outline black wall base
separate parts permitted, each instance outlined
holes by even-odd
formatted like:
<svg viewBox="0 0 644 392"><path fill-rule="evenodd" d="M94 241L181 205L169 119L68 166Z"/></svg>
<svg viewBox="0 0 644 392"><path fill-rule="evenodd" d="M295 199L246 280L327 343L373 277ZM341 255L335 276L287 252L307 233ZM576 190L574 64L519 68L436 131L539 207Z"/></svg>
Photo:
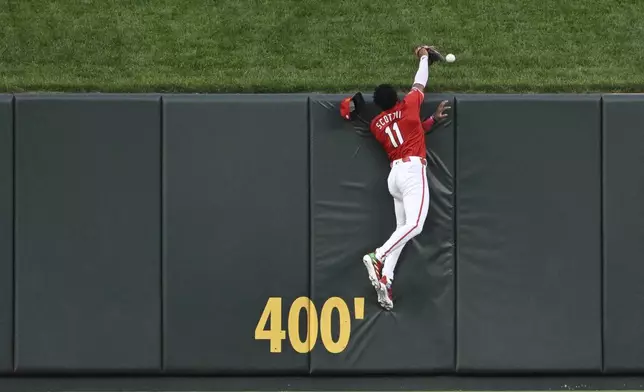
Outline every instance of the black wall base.
<svg viewBox="0 0 644 392"><path fill-rule="evenodd" d="M452 376L418 377L239 377L136 377L12 377L0 378L0 392L89 391L271 391L388 391L403 390L446 391L459 390L482 391L492 390L511 391L619 390L644 390L644 376L550 376L546 377L530 376L507 377L485 376L456 377Z"/></svg>

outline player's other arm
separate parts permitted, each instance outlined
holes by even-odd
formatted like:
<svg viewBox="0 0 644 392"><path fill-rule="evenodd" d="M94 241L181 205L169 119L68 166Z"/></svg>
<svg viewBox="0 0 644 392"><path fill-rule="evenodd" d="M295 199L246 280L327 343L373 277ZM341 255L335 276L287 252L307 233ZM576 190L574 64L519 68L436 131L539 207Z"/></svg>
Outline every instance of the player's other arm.
<svg viewBox="0 0 644 392"><path fill-rule="evenodd" d="M434 117L434 115L432 115L421 123L423 129L426 133L429 132L436 123L436 121Z"/></svg>
<svg viewBox="0 0 644 392"><path fill-rule="evenodd" d="M444 119L449 116L444 112L452 107L445 105L449 104L447 100L443 100L438 106L434 114L433 114L427 119L422 122L422 126L424 131L426 132L430 131L435 124L440 121Z"/></svg>

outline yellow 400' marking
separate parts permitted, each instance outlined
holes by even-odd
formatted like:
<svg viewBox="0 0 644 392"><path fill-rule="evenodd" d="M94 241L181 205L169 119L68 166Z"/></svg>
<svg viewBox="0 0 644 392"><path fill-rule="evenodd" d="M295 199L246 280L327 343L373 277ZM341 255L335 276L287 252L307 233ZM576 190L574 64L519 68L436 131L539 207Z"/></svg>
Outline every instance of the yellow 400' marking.
<svg viewBox="0 0 644 392"><path fill-rule="evenodd" d="M324 347L330 352L336 354L345 350L349 342L351 330L351 319L348 306L342 298L336 297L329 298L323 305L319 319L317 311L312 301L307 297L299 297L291 305L288 316L288 330L289 340L294 350L299 353L307 353L312 350L318 340L318 330ZM282 330L282 297L269 297L255 329L255 340L269 340L271 353L282 353L282 341L286 339L286 330ZM331 317L334 310L338 310L339 320L339 336L337 341L333 340L331 329ZM307 333L305 341L300 338L299 319L301 310L307 311ZM356 319L364 319L364 298L354 298L354 311ZM270 328L266 328L270 319Z"/></svg>

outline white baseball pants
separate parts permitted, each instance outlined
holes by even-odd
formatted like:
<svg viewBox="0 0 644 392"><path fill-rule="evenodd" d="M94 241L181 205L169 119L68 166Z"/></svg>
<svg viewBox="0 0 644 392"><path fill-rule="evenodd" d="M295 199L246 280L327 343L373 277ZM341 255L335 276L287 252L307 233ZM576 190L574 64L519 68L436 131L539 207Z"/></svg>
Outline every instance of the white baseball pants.
<svg viewBox="0 0 644 392"><path fill-rule="evenodd" d="M395 267L402 251L407 242L416 236L422 231L428 212L430 201L429 189L427 181L425 160L418 157L410 157L410 161L406 162L400 160L394 161L388 179L388 189L394 200L396 223L396 229L390 237L381 247L377 248L375 254L378 260L384 261L383 274L389 281L393 280Z"/></svg>

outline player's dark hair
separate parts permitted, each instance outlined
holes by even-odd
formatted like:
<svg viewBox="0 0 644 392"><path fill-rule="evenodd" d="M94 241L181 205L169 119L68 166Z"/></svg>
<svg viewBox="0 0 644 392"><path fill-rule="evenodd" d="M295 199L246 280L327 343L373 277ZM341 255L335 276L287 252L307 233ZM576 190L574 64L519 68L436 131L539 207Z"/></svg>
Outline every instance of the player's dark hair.
<svg viewBox="0 0 644 392"><path fill-rule="evenodd" d="M398 96L396 91L391 85L387 84L380 84L375 90L373 96L374 103L383 110L388 110L395 106L398 101Z"/></svg>

